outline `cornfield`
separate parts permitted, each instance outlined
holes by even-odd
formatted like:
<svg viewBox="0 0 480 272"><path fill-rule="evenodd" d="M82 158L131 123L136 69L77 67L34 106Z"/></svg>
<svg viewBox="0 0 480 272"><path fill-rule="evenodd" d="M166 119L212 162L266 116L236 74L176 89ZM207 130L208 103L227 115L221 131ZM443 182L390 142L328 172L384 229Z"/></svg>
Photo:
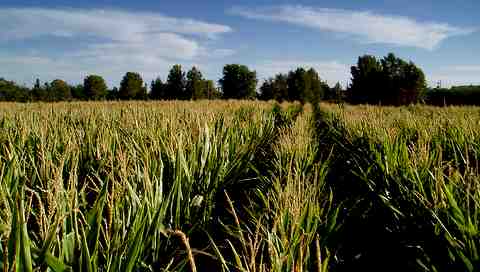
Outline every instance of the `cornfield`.
<svg viewBox="0 0 480 272"><path fill-rule="evenodd" d="M402 107L346 106L243 101L202 101L198 102L132 102L0 104L0 264L4 271L347 271L353 270L396 271L473 271L480 266L480 178L479 170L480 136L480 109L473 107L438 108L423 106Z"/></svg>

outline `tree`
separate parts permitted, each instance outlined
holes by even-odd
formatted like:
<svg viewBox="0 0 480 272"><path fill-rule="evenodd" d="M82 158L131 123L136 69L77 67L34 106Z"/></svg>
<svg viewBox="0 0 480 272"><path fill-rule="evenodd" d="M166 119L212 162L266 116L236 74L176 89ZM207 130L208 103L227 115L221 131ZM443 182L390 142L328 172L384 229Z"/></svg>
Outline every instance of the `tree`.
<svg viewBox="0 0 480 272"><path fill-rule="evenodd" d="M54 98L51 93L50 89L50 85L47 81L46 83L45 81L43 89L45 90L46 95L44 99L44 101L48 101L49 102L54 101Z"/></svg>
<svg viewBox="0 0 480 272"><path fill-rule="evenodd" d="M84 86L81 84L77 84L79 85L73 86L71 88L71 93L73 98L77 100L86 100L87 98L85 93Z"/></svg>
<svg viewBox="0 0 480 272"><path fill-rule="evenodd" d="M342 87L338 81L333 88L324 89L326 90L325 97L325 99L328 100L335 102L339 102L343 100L343 91Z"/></svg>
<svg viewBox="0 0 480 272"><path fill-rule="evenodd" d="M84 92L87 100L100 100L105 98L107 94L107 86L103 77L96 75L88 75L84 80Z"/></svg>
<svg viewBox="0 0 480 272"><path fill-rule="evenodd" d="M287 88L288 92L287 99L289 101L298 101L302 100L303 96L303 93L306 87L305 84L305 74L306 72L304 68L298 68L294 71L290 71L288 74L287 83Z"/></svg>
<svg viewBox="0 0 480 272"><path fill-rule="evenodd" d="M252 99L256 97L256 91L257 79L255 71L250 71L247 66L243 65L235 64L230 64L223 67L223 77L219 80L223 93L224 98L243 99Z"/></svg>
<svg viewBox="0 0 480 272"><path fill-rule="evenodd" d="M2 78L0 78L0 101L19 101L23 102L28 100L28 89L24 87L21 87L16 84L12 81L8 81Z"/></svg>
<svg viewBox="0 0 480 272"><path fill-rule="evenodd" d="M150 98L155 100L166 99L166 86L158 76L155 80L152 80L150 87Z"/></svg>
<svg viewBox="0 0 480 272"><path fill-rule="evenodd" d="M349 95L351 103L372 103L376 104L381 101L380 92L381 86L383 82L382 77L382 67L380 62L373 56L365 55L358 58L357 65L351 67L352 82L349 89Z"/></svg>
<svg viewBox="0 0 480 272"><path fill-rule="evenodd" d="M295 70L288 73L287 82L287 100L292 101L305 101L306 91L309 87L309 82L305 79L307 79L306 70L300 67Z"/></svg>
<svg viewBox="0 0 480 272"><path fill-rule="evenodd" d="M218 88L215 87L215 82L212 80L205 80L203 81L205 93L207 99L216 99L221 98L222 94L219 92Z"/></svg>
<svg viewBox="0 0 480 272"><path fill-rule="evenodd" d="M457 105L480 105L480 86L476 85L469 85L467 86L453 86L449 89L440 87L431 89L426 92L424 99L426 103L438 106Z"/></svg>
<svg viewBox="0 0 480 272"><path fill-rule="evenodd" d="M166 85L166 94L165 98L168 99L185 99L186 95L185 96L185 91L186 83L185 74L182 70L182 69L181 65L176 64L170 69Z"/></svg>
<svg viewBox="0 0 480 272"><path fill-rule="evenodd" d="M275 100L282 101L287 100L288 96L288 76L285 74L280 74L282 73L275 75L274 82L274 90L275 88L274 98Z"/></svg>
<svg viewBox="0 0 480 272"><path fill-rule="evenodd" d="M275 100L279 101L288 100L288 92L287 75L283 74L277 74L274 78L270 78L264 81L260 88L260 92L259 97L262 100Z"/></svg>
<svg viewBox="0 0 480 272"><path fill-rule="evenodd" d="M259 99L264 100L270 100L274 99L275 91L274 83L274 79L273 78L269 78L263 82L260 88L260 90Z"/></svg>
<svg viewBox="0 0 480 272"><path fill-rule="evenodd" d="M127 100L136 99L142 99L146 92L146 91L143 85L143 80L139 73L131 72L127 72L123 78L120 84L119 97L121 99Z"/></svg>
<svg viewBox="0 0 480 272"><path fill-rule="evenodd" d="M426 87L425 76L422 70L416 66L413 62L408 62L396 57L392 52L379 61L374 56L360 56L357 65L351 68L352 76L352 83L349 89L349 93L350 101L354 103L361 103L399 105L414 103L418 102L424 94Z"/></svg>
<svg viewBox="0 0 480 272"><path fill-rule="evenodd" d="M305 84L307 89L304 92L303 102L304 101L308 101L312 103L318 103L322 99L324 95L325 89L328 89L329 87L325 82L321 81L321 80L318 74L315 69L311 68L305 73L306 79L304 80L308 83Z"/></svg>
<svg viewBox="0 0 480 272"><path fill-rule="evenodd" d="M147 100L148 98L148 86L146 82L143 87L143 89L142 87L139 93L138 92L135 98L141 100Z"/></svg>
<svg viewBox="0 0 480 272"><path fill-rule="evenodd" d="M404 84L400 88L400 99L399 104L406 104L415 103L423 100L426 94L427 86L426 82L425 75L422 70L418 67L412 62L409 62L404 68Z"/></svg>
<svg viewBox="0 0 480 272"><path fill-rule="evenodd" d="M308 102L314 103L318 103L324 96L325 90L329 88L327 84L321 80L318 74L315 69L311 68L307 70L301 67L289 72L286 79L287 87L287 92L286 99L290 101L299 101L303 103Z"/></svg>
<svg viewBox="0 0 480 272"><path fill-rule="evenodd" d="M117 87L114 87L110 90L108 90L106 98L108 100L115 100L119 99L119 91Z"/></svg>
<svg viewBox="0 0 480 272"><path fill-rule="evenodd" d="M194 66L187 74L187 78L185 92L185 99L192 99L194 100L199 99L206 98L205 87L204 80L201 72Z"/></svg>
<svg viewBox="0 0 480 272"><path fill-rule="evenodd" d="M71 87L64 81L59 79L55 79L50 83L50 87L49 91L53 101L58 101L71 100L72 96L71 91Z"/></svg>
<svg viewBox="0 0 480 272"><path fill-rule="evenodd" d="M32 96L32 99L35 101L46 101L48 96L47 91L44 87L42 87L39 79L37 78L35 82L34 87L31 92Z"/></svg>
<svg viewBox="0 0 480 272"><path fill-rule="evenodd" d="M403 70L407 64L406 62L396 57L391 53L379 61L382 67L382 85L384 89L379 95L379 100L384 104L400 104L401 97L400 96L401 85L405 83L404 70Z"/></svg>

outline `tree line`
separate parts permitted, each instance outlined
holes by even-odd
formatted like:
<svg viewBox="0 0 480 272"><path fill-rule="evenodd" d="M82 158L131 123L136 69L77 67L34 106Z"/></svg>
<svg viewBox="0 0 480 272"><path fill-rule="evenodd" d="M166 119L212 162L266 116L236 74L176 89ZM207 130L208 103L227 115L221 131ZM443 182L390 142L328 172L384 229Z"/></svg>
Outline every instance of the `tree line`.
<svg viewBox="0 0 480 272"><path fill-rule="evenodd" d="M424 72L412 62L408 62L401 59L391 53L379 60L374 56L366 55L358 58L357 65L351 67L352 81L348 93L349 102L357 104L373 104L402 105L420 102L423 97L427 87Z"/></svg>
<svg viewBox="0 0 480 272"><path fill-rule="evenodd" d="M54 102L59 101L86 100L186 100L209 99L253 99L287 101L300 101L304 102L315 99L340 97L341 91L340 83L331 89L326 82L321 80L317 72L313 68L307 69L299 68L286 74L279 74L274 77L264 81L257 91L258 80L256 72L244 65L236 64L224 65L222 78L217 83L212 80L205 79L202 73L197 67L192 67L188 72L182 71L182 66L177 64L172 66L164 82L159 76L148 84L144 81L139 73L127 72L121 81L119 87L109 89L104 78L98 75L87 75L82 84L72 86L63 80L57 79L42 84L38 78L31 89L24 86L20 86L13 82L0 78L0 101L17 101L21 102L38 101Z"/></svg>
<svg viewBox="0 0 480 272"><path fill-rule="evenodd" d="M471 85L467 86L453 86L449 88L444 88L438 87L429 89L425 98L427 104L439 106L458 105L480 105L480 86Z"/></svg>
<svg viewBox="0 0 480 272"><path fill-rule="evenodd" d="M208 99L219 98L221 96L213 81L204 79L200 70L193 66L186 74L182 69L180 65L174 65L170 71L167 79L164 83L159 77L151 81L150 86L144 81L139 73L133 72L127 72L121 81L119 88L116 87L109 89L104 78L98 75L89 75L85 77L82 84L72 86L60 79L56 79L50 82L41 83L39 79L37 79L32 89L22 86L18 86L15 82L0 78L0 100L5 101L17 101L21 102L34 101L44 101L48 102L82 100L135 100L158 99L166 100L179 99L187 100L194 99Z"/></svg>
<svg viewBox="0 0 480 272"><path fill-rule="evenodd" d="M73 86L60 79L42 83L38 78L32 88L18 85L14 82L0 78L0 101L17 101L21 102L38 101L54 102L59 101L86 100L176 100L216 99L252 99L286 101L299 101L303 102L324 100L357 104L403 105L422 102L437 105L468 104L480 104L480 86L472 86L454 87L450 89L428 89L423 71L412 62L401 59L391 53L380 59L370 55L359 56L356 65L351 67L351 82L345 89L338 83L331 87L323 80L314 68L307 69L300 67L286 73L280 73L263 81L257 89L258 81L256 72L244 65L236 64L228 64L223 67L222 78L216 82L206 79L196 66L185 72L179 64L172 66L164 82L159 76L147 84L137 72L126 72L118 87L109 89L103 77L96 75L87 75L81 84Z"/></svg>

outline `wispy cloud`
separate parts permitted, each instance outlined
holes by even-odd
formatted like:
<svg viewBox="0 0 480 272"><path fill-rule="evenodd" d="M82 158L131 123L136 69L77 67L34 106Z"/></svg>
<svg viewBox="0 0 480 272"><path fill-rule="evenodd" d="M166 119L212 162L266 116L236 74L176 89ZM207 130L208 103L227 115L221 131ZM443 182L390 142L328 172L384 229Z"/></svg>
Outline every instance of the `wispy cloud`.
<svg viewBox="0 0 480 272"><path fill-rule="evenodd" d="M384 15L368 11L357 11L338 9L316 8L298 5L286 5L266 8L249 8L235 7L230 10L231 13L252 19L258 19L270 21L283 22L307 27L319 30L350 35L353 38L366 43L377 43L390 44L398 46L409 46L433 50L443 41L448 38L453 36L469 34L473 31L472 29L453 26L447 23L427 22L422 22L409 17Z"/></svg>
<svg viewBox="0 0 480 272"><path fill-rule="evenodd" d="M32 8L6 8L0 10L0 22L2 26L2 33L0 39L21 39L48 35L60 37L71 37L88 35L111 39L117 41L136 41L145 39L151 34L166 33L189 34L214 38L218 35L232 31L231 27L223 25L208 23L187 18L177 18L165 16L161 14L142 12L133 12L117 10L105 10L94 9L90 10L78 9L54 9Z"/></svg>
<svg viewBox="0 0 480 272"><path fill-rule="evenodd" d="M254 65L259 77L265 79L279 73L286 73L299 67L307 68L314 68L318 72L321 79L327 81L327 83L331 85L339 82L344 86L349 77L349 73L350 65L344 64L337 61L312 61L290 60L270 60L268 61L261 62Z"/></svg>
<svg viewBox="0 0 480 272"><path fill-rule="evenodd" d="M109 9L100 10L72 9L16 8L0 9L0 44L11 41L32 41L26 53L15 56L10 55L8 59L2 59L2 63L7 62L11 65L0 69L4 75L21 74L21 70L29 70L33 67L38 68L43 66L39 76L49 77L55 73L59 77L63 75L68 78L83 71L91 73L95 72L113 77L113 72L123 72L135 69L140 72L151 74L165 71L169 65L175 62L195 62L202 58L217 57L223 57L233 54L233 50L213 47L220 35L233 31L229 26L201 21L188 18L177 18L155 13L126 11ZM48 41L50 50L44 51L35 48L35 41L40 40ZM52 42L63 40L74 44L78 42L77 46L62 47L62 43ZM36 55L27 54L32 50L36 50ZM109 80L118 80L119 74ZM55 51L55 56L51 55L51 51ZM85 75L76 75L75 79ZM53 41L48 40L53 37Z"/></svg>

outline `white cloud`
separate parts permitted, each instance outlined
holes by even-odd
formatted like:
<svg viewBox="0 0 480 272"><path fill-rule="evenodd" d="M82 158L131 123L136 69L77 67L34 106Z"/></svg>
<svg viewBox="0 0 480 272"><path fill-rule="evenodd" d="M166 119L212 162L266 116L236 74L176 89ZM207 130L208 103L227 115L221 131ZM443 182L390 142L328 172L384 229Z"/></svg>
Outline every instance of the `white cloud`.
<svg viewBox="0 0 480 272"><path fill-rule="evenodd" d="M160 57L172 59L177 59L188 60L197 57L203 48L197 41L188 39L174 33L161 33L157 34L152 34L148 36L148 41L138 40L137 41L121 42L112 41L101 43L95 43L87 45L85 49L81 49L74 53L75 56L82 57L90 57L88 56L103 58L111 56L118 56L147 55L153 58Z"/></svg>
<svg viewBox="0 0 480 272"><path fill-rule="evenodd" d="M166 73L173 63L194 63L201 59L213 57L220 58L233 54L233 50L214 47L220 35L233 31L229 26L205 22L188 18L176 18L154 13L115 10L55 9L31 8L6 8L0 10L0 45L13 41L24 41L26 48L7 55L0 59L0 74L30 84L36 76L46 80L60 77L78 83L86 74L95 73L105 76L109 82L116 83L125 71L137 71L147 78L152 78ZM38 38L47 42L49 49L45 50L34 47ZM66 47L62 41L70 45Z"/></svg>
<svg viewBox="0 0 480 272"><path fill-rule="evenodd" d="M398 46L409 46L422 48L432 50L438 46L442 41L452 36L469 34L474 30L457 27L445 23L427 22L421 22L408 17L383 15L368 11L355 11L339 9L315 8L298 5L294 6L290 5L280 6L260 9L234 8L230 12L247 18L283 22L308 27L322 31L326 31L350 35L354 38L367 43L377 43L390 44Z"/></svg>
<svg viewBox="0 0 480 272"><path fill-rule="evenodd" d="M205 57L216 58L222 58L234 55L235 53L236 55L236 51L231 49L219 49L207 50L204 48L203 52L200 54Z"/></svg>
<svg viewBox="0 0 480 272"><path fill-rule="evenodd" d="M108 10L58 9L28 8L7 8L0 10L0 25L2 25L2 33L0 39L22 39L48 35L63 37L71 37L88 35L105 38L117 41L135 41L144 40L151 34L169 32L169 33L188 34L213 38L220 34L233 31L229 26L208 23L196 20L185 18L178 18L170 17L159 14L143 12L132 12L116 10Z"/></svg>
<svg viewBox="0 0 480 272"><path fill-rule="evenodd" d="M338 82L345 86L350 76L349 72L350 68L350 65L345 64L335 61L311 61L289 60L273 60L260 63L254 66L257 72L260 79L265 79L279 73L286 73L299 67L302 67L307 69L314 68L318 72L321 79L326 80L329 85L332 85Z"/></svg>

